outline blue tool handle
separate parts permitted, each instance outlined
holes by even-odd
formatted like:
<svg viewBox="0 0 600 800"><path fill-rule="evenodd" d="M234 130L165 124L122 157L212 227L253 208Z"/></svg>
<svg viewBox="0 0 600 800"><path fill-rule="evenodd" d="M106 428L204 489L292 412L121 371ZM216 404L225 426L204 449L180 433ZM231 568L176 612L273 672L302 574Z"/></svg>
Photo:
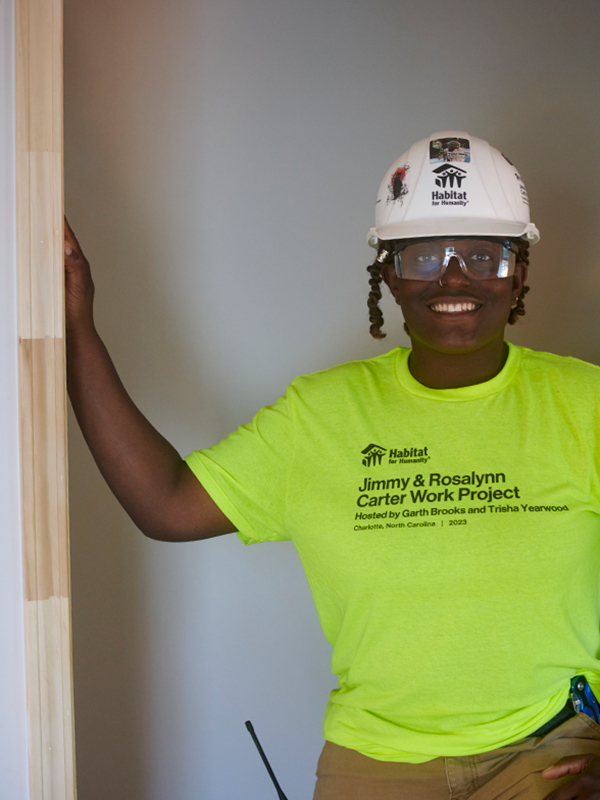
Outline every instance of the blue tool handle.
<svg viewBox="0 0 600 800"><path fill-rule="evenodd" d="M600 724L600 706L589 685L586 678L582 675L578 675L573 678L571 682L570 695L573 706L576 713L584 713L592 719L598 724Z"/></svg>

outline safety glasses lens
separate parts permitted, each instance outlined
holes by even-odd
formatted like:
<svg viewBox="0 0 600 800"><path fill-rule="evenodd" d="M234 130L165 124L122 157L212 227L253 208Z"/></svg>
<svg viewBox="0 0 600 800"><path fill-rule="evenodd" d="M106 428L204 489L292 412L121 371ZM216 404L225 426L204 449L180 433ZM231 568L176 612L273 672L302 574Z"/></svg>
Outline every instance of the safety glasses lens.
<svg viewBox="0 0 600 800"><path fill-rule="evenodd" d="M412 280L431 281L440 279L445 272L453 258L457 260L463 272L471 278L477 280L509 277L514 274L515 254L510 248L510 242L465 239L451 242L444 240L419 241L399 248L395 254L395 265L398 276L404 279Z"/></svg>

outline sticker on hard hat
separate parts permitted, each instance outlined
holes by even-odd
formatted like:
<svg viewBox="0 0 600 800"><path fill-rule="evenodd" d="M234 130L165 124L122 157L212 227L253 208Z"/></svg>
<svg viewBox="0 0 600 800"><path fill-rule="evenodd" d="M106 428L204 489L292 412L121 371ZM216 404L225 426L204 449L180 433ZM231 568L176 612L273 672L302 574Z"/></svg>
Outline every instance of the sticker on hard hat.
<svg viewBox="0 0 600 800"><path fill-rule="evenodd" d="M430 163L450 162L469 163L471 159L470 154L470 143L468 139L462 138L443 138L441 139L431 140L429 149L430 155Z"/></svg>
<svg viewBox="0 0 600 800"><path fill-rule="evenodd" d="M408 188L405 182L407 172L410 168L409 165L404 165L396 169L392 176L388 187L389 193L387 201L388 203L398 201L402 204L403 199L408 192Z"/></svg>
<svg viewBox="0 0 600 800"><path fill-rule="evenodd" d="M442 188L456 188L460 189L463 181L467 176L467 171L459 167L443 165L433 170L433 174L435 175L435 184Z"/></svg>
<svg viewBox="0 0 600 800"><path fill-rule="evenodd" d="M466 206L468 202L466 189L462 185L467 177L467 171L461 167L450 164L443 164L431 171L433 172L436 187L437 186L444 191L432 191L432 205L455 205Z"/></svg>
<svg viewBox="0 0 600 800"><path fill-rule="evenodd" d="M519 174L515 172L515 177L518 182L520 194L522 201L529 207L529 201L527 191L525 186Z"/></svg>

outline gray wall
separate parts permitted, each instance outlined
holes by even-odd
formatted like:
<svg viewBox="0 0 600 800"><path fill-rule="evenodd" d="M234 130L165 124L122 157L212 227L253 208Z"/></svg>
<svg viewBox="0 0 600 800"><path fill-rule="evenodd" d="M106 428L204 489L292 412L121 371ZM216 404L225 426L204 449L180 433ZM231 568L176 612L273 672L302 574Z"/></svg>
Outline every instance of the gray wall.
<svg viewBox="0 0 600 800"><path fill-rule="evenodd" d="M97 282L97 321L130 393L157 427L184 453L216 441L278 396L296 374L375 354L405 341L396 307L386 301L388 339L382 344L369 340L366 317L366 232L372 223L375 194L385 169L410 143L440 129L457 127L491 141L517 164L526 181L542 242L534 249L527 317L509 332L512 341L600 363L600 198L599 5L595 0L529 0L392 2L388 0L169 0L66 0L66 209L92 263ZM103 485L74 424L71 430L72 549L79 800L233 800L261 800L275 795L243 724L251 718L290 800L310 798L321 740L321 718L330 688L329 654L292 544L244 548L234 535L210 542L175 545L144 540Z"/></svg>

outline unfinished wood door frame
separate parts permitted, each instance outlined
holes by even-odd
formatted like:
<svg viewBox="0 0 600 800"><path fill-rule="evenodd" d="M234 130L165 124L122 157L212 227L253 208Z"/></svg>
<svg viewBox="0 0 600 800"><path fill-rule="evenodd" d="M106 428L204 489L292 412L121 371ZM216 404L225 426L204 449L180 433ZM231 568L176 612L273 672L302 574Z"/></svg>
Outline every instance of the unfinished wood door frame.
<svg viewBox="0 0 600 800"><path fill-rule="evenodd" d="M25 633L27 704L29 729L29 764L30 800L73 800L75 796L70 597L67 490L63 248L62 244L63 186L62 0L15 0L15 26L17 275L18 297L20 446L22 505L22 542L25 597Z"/></svg>

